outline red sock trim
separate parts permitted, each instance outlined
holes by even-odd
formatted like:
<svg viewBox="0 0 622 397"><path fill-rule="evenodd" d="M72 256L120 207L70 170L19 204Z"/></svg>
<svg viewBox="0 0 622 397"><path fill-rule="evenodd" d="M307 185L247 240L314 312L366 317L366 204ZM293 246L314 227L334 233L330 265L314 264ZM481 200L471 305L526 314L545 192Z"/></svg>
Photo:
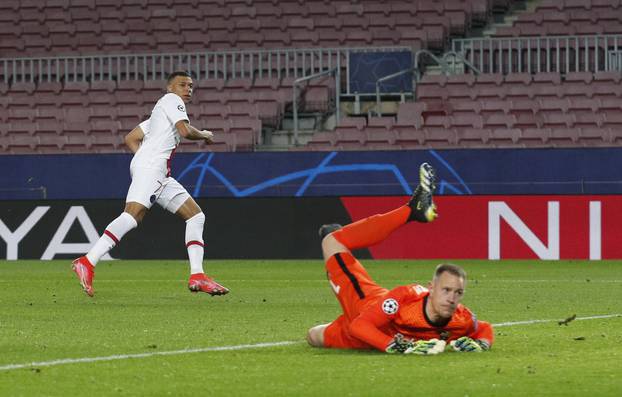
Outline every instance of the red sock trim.
<svg viewBox="0 0 622 397"><path fill-rule="evenodd" d="M198 246L204 247L204 243L200 241L194 240L193 240L186 243L186 247L190 247L192 245L200 245Z"/></svg>
<svg viewBox="0 0 622 397"><path fill-rule="evenodd" d="M106 235L112 239L114 241L115 245L119 243L119 240L114 234L107 230L105 230L104 233Z"/></svg>

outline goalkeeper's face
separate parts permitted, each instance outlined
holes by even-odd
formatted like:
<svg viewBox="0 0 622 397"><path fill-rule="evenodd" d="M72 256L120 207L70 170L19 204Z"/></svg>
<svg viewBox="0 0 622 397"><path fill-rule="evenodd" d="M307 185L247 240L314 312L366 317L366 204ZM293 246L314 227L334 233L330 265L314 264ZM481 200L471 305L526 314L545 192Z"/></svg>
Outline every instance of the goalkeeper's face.
<svg viewBox="0 0 622 397"><path fill-rule="evenodd" d="M429 289L429 301L432 309L430 314L445 319L450 318L463 298L465 286L465 279L448 272L443 272L431 282Z"/></svg>

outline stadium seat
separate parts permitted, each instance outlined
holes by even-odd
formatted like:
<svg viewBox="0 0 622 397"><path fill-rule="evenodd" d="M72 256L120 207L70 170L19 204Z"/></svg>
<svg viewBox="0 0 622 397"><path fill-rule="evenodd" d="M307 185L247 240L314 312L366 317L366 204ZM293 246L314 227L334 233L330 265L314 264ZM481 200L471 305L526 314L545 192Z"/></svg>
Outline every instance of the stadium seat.
<svg viewBox="0 0 622 397"><path fill-rule="evenodd" d="M367 125L364 130L368 133L368 137L372 134L377 134L381 135L388 134L394 134L393 130L393 127L395 123L395 117L369 117L367 121ZM393 135L393 139L396 137Z"/></svg>
<svg viewBox="0 0 622 397"><path fill-rule="evenodd" d="M575 146L578 139L578 132L573 128L551 128L551 132L549 136L548 143L555 147L570 147Z"/></svg>
<svg viewBox="0 0 622 397"><path fill-rule="evenodd" d="M424 122L423 117L423 111L427 108L425 103L421 102L407 102L400 105L398 109L397 119L395 125L397 127L409 127L418 129L422 128Z"/></svg>
<svg viewBox="0 0 622 397"><path fill-rule="evenodd" d="M557 129L565 127L569 128L573 128L576 122L576 117L574 114L552 113L543 113L544 126L553 129Z"/></svg>
<svg viewBox="0 0 622 397"><path fill-rule="evenodd" d="M56 95L60 94L63 89L62 83L58 81L42 81L37 84L36 89L37 94L42 93L51 93Z"/></svg>
<svg viewBox="0 0 622 397"><path fill-rule="evenodd" d="M257 111L257 115L265 124L277 127L280 116L280 106L278 102L274 101L270 101L268 102L264 101L260 102L259 101L255 104Z"/></svg>
<svg viewBox="0 0 622 397"><path fill-rule="evenodd" d="M14 82L10 85L8 92L9 95L16 94L18 95L23 94L27 94L31 95L36 90L36 86L35 82L31 81L20 81Z"/></svg>
<svg viewBox="0 0 622 397"><path fill-rule="evenodd" d="M61 136L54 134L42 134L37 136L36 151L40 153L62 153L64 147L67 142L67 137Z"/></svg>
<svg viewBox="0 0 622 397"><path fill-rule="evenodd" d="M434 147L455 147L458 141L457 133L455 128L444 128L424 127L422 131L424 134L424 145Z"/></svg>
<svg viewBox="0 0 622 397"><path fill-rule="evenodd" d="M548 128L522 128L519 142L527 147L541 147L545 145L551 135L551 130Z"/></svg>
<svg viewBox="0 0 622 397"><path fill-rule="evenodd" d="M331 131L321 131L313 133L312 139L308 142L308 146L313 148L324 147L331 147L335 145L336 141L336 134Z"/></svg>
<svg viewBox="0 0 622 397"><path fill-rule="evenodd" d="M577 143L583 146L587 146L591 147L596 146L608 146L612 144L612 135L611 130L607 128L597 127L583 127L585 128L580 128L577 137Z"/></svg>
<svg viewBox="0 0 622 397"><path fill-rule="evenodd" d="M335 131L338 132L344 132L348 131L357 133L358 134L366 128L367 122L364 117L342 117L339 121Z"/></svg>
<svg viewBox="0 0 622 397"><path fill-rule="evenodd" d="M404 127L402 128L396 128L396 137L395 144L399 145L404 148L421 148L426 140L426 136L422 130Z"/></svg>
<svg viewBox="0 0 622 397"><path fill-rule="evenodd" d="M488 142L491 145L495 147L511 147L516 146L519 141L521 137L521 130L513 128L501 128L492 130Z"/></svg>

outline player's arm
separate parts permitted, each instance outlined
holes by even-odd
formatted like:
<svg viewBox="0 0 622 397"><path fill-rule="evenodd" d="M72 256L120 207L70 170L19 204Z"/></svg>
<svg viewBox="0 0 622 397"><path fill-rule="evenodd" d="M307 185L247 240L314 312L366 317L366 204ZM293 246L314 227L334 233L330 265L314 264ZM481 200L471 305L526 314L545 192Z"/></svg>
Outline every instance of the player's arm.
<svg viewBox="0 0 622 397"><path fill-rule="evenodd" d="M376 307L372 307L371 310L362 313L350 324L350 333L358 339L363 341L381 351L388 353L415 354L422 355L435 355L443 352L445 348L446 342L438 339L424 340L413 340L405 338L400 334L392 335L388 335L381 331L381 327L392 321L392 317Z"/></svg>
<svg viewBox="0 0 622 397"><path fill-rule="evenodd" d="M390 346L394 339L392 335L387 335L379 329L390 322L390 319L383 313L379 313L375 310L369 310L362 313L350 323L350 332L352 336L366 343L383 352Z"/></svg>
<svg viewBox="0 0 622 397"><path fill-rule="evenodd" d="M208 144L213 142L213 132L206 130L199 130L191 125L189 123L187 120L179 120L175 125L180 135L185 138L191 140L205 140Z"/></svg>
<svg viewBox="0 0 622 397"><path fill-rule="evenodd" d="M140 126L137 126L129 133L124 137L124 141L127 147L134 153L138 150L142 141L144 137L144 133Z"/></svg>
<svg viewBox="0 0 622 397"><path fill-rule="evenodd" d="M398 287L390 292L386 297L379 302L370 306L351 322L350 327L350 331L351 335L381 351L389 351L390 346L395 340L395 335L389 335L380 330L391 322L392 322L399 309L401 298L407 291L406 287Z"/></svg>

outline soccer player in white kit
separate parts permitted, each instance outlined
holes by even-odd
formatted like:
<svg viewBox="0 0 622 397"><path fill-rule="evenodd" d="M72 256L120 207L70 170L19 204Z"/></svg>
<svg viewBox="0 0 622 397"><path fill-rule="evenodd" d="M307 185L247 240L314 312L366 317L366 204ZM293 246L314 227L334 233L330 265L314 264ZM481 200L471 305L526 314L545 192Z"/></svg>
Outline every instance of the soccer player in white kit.
<svg viewBox="0 0 622 397"><path fill-rule="evenodd" d="M107 226L103 234L87 254L73 261L72 267L87 295L93 296L94 292L93 287L94 269L100 258L110 251L121 240L125 234L136 227L153 203L157 203L166 210L179 216L186 221L185 241L187 248L191 273L187 287L193 292L203 292L213 295L224 295L230 291L206 275L203 270L204 243L203 232L205 217L200 207L181 184L170 176L170 163L181 136L191 140L203 140L212 144L213 135L211 131L197 129L190 125L185 106L192 99L193 83L190 73L181 71L172 73L167 80L167 93L159 99L152 111L150 118L142 122L125 137L125 143L134 154L130 167L132 181L128 191L124 212Z"/></svg>

